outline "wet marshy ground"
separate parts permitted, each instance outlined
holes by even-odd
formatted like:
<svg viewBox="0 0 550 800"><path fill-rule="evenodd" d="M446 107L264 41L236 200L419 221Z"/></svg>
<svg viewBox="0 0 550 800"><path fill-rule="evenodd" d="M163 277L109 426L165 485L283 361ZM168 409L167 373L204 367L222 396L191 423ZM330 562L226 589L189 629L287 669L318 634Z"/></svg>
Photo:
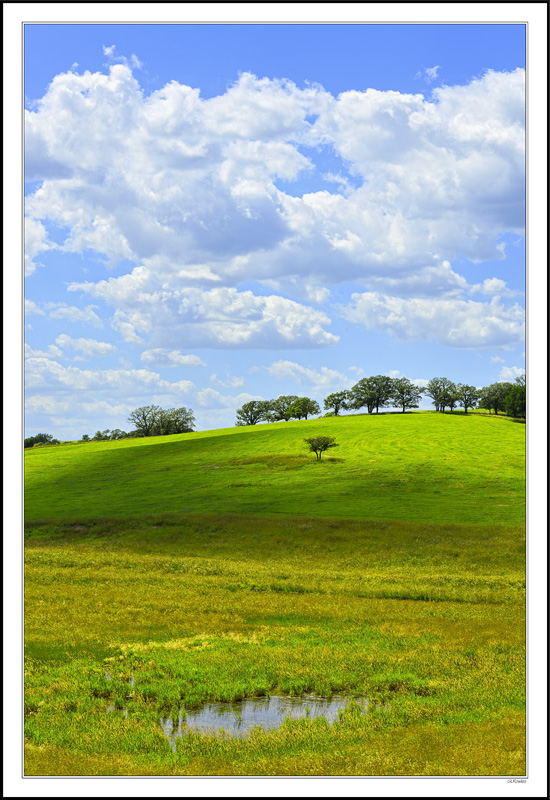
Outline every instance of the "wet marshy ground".
<svg viewBox="0 0 550 800"><path fill-rule="evenodd" d="M232 736L244 736L259 725L266 731L280 727L287 718L292 719L324 717L330 724L338 719L338 715L349 703L351 698L338 696L327 698L308 696L297 697L281 696L272 696L251 699L232 703L209 703L199 710L180 713L177 721L171 718L160 718L161 727L174 750L177 738L188 732L221 733ZM359 701L362 708L366 711L369 702L366 698Z"/></svg>

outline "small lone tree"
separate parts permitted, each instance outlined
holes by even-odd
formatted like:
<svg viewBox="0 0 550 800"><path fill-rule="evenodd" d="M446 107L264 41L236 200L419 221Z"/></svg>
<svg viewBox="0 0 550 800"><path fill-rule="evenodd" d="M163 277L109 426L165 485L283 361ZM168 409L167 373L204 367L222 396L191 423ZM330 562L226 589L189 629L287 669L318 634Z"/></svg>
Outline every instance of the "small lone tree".
<svg viewBox="0 0 550 800"><path fill-rule="evenodd" d="M308 445L310 451L316 453L316 460L321 460L322 453L331 448L338 446L335 442L335 437L320 436L303 439Z"/></svg>

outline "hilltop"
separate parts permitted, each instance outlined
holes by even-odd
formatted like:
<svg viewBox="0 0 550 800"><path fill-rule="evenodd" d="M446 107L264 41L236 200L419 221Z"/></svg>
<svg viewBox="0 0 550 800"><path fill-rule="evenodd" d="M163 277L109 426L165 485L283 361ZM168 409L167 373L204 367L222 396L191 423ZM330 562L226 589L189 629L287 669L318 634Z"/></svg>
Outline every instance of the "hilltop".
<svg viewBox="0 0 550 800"><path fill-rule="evenodd" d="M279 515L470 524L518 523L524 521L525 427L491 416L417 412L408 414L353 415L136 439L37 448L26 452L25 516L27 522L48 519L85 519L163 514L231 513L266 517ZM303 438L324 434L335 437L338 446L319 462L308 451Z"/></svg>

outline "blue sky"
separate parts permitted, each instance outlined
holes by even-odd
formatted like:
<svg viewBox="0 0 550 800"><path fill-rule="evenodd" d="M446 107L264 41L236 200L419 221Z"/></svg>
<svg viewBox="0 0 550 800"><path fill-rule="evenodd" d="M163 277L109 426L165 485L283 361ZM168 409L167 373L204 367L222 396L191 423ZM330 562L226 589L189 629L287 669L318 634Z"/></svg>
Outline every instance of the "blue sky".
<svg viewBox="0 0 550 800"><path fill-rule="evenodd" d="M199 430L234 425L236 409L248 400L298 393L318 400L369 375L407 376L421 385L434 375L480 386L519 375L525 367L524 116L525 27L512 25L33 25L25 26L26 188L26 407L26 435L43 431L68 440L106 428L129 429L128 412L142 404L193 408Z"/></svg>

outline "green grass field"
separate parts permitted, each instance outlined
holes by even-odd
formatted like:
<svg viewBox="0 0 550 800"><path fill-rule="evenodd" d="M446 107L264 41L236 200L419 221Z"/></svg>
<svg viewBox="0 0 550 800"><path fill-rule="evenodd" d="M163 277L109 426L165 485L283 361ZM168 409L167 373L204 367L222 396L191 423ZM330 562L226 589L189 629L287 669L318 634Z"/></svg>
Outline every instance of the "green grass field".
<svg viewBox="0 0 550 800"><path fill-rule="evenodd" d="M334 518L406 520L437 522L507 524L524 520L524 450L525 426L500 418L429 413L364 415L253 426L171 436L32 449L26 453L26 520L138 516L159 513L231 513L276 516L310 515ZM318 465L303 442L304 437L324 434L335 437L338 444Z"/></svg>
<svg viewBox="0 0 550 800"><path fill-rule="evenodd" d="M25 697L26 775L519 775L525 774L525 633L524 426L498 417L422 413L361 415L135 440L37 448L26 452L25 595L26 692ZM172 751L159 719L215 700L232 701L260 695L348 695L351 703L334 726L321 719L288 720L278 731L256 730L244 740L189 732ZM334 435L339 446L320 462L305 449L304 436ZM359 714L352 698L371 699L368 714Z"/></svg>

